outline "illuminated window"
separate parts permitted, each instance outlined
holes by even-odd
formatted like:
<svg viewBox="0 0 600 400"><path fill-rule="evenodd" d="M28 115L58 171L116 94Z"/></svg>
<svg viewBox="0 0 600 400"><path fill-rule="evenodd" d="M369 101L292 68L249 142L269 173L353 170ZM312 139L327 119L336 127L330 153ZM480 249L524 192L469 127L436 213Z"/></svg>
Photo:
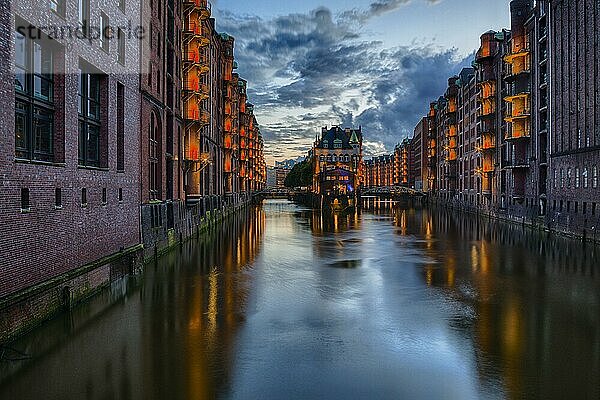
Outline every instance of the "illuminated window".
<svg viewBox="0 0 600 400"><path fill-rule="evenodd" d="M598 186L598 175L597 166L593 166L592 173L593 177L592 178L592 184L593 188L597 188Z"/></svg>

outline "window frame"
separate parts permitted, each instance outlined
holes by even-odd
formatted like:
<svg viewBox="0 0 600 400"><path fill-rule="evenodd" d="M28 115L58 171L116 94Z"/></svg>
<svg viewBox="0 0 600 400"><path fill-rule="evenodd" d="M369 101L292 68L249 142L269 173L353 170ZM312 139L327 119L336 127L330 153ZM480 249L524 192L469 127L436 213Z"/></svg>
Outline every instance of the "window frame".
<svg viewBox="0 0 600 400"><path fill-rule="evenodd" d="M101 74L86 71L80 67L79 72L79 81L78 98L79 102L78 125L78 166L101 168L101 150L102 122L102 98L101 94L103 78ZM96 160L90 160L89 146L90 144L90 134L92 130L96 130ZM90 89L92 77L96 79L97 85L97 95L95 99L90 97ZM95 104L97 108L97 118L90 116L90 104Z"/></svg>
<svg viewBox="0 0 600 400"><path fill-rule="evenodd" d="M126 43L125 40L125 34L121 28L118 28L117 35L118 35L117 40L117 60L120 64L124 66L125 64L126 53L125 48Z"/></svg>
<svg viewBox="0 0 600 400"><path fill-rule="evenodd" d="M50 39L46 38L39 40L28 38L14 30L13 35L15 42L15 69L23 72L15 75L15 103L14 107L15 117L15 158L30 161L55 162L55 151L54 147L56 136L55 122L54 85L54 76L56 51L50 43ZM16 44L18 35L23 38L23 64L19 64ZM24 146L20 145L21 140L16 139L19 131L23 131ZM42 150L40 144L45 140L41 136L45 137L47 150ZM19 75L22 76L24 86L17 85ZM44 127L48 130L45 135L41 135L38 130ZM22 121L22 129L17 129L18 121ZM47 96L41 93L47 89ZM36 53L39 48L39 61ZM45 53L48 59L44 59ZM38 86L40 91L38 96Z"/></svg>
<svg viewBox="0 0 600 400"><path fill-rule="evenodd" d="M104 52L109 53L110 51L110 19L108 15L102 11L100 13L100 47Z"/></svg>
<svg viewBox="0 0 600 400"><path fill-rule="evenodd" d="M66 5L66 1L64 0L49 0L49 7L51 11L64 18L65 17Z"/></svg>
<svg viewBox="0 0 600 400"><path fill-rule="evenodd" d="M160 175L160 158L159 160L160 152L160 139L158 119L154 111L151 114L151 122L148 131L148 148L149 180L148 191L150 200L158 200L160 197L160 181L159 183Z"/></svg>
<svg viewBox="0 0 600 400"><path fill-rule="evenodd" d="M78 0L78 19L79 29L80 27L84 37L89 37L90 21L90 0Z"/></svg>

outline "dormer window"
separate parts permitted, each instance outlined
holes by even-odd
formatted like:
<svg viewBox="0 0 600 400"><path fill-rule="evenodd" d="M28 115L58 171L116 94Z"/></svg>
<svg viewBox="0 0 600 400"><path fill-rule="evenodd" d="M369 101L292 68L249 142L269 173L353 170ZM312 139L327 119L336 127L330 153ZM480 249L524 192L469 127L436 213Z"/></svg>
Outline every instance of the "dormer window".
<svg viewBox="0 0 600 400"><path fill-rule="evenodd" d="M323 146L323 148L328 148L329 146L329 144L327 140L323 140L322 144Z"/></svg>
<svg viewBox="0 0 600 400"><path fill-rule="evenodd" d="M342 140L338 139L335 139L334 142L334 148L337 149L341 149L343 145L343 144Z"/></svg>

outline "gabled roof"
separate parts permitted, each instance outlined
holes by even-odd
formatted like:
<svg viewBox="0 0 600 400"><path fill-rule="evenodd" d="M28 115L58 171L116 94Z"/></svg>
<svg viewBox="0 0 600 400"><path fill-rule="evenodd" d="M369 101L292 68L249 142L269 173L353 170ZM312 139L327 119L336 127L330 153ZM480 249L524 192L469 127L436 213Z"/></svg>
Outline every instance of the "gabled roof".
<svg viewBox="0 0 600 400"><path fill-rule="evenodd" d="M342 144L341 149L352 149L354 145L359 145L362 140L362 134L361 129L357 130L353 129L342 129L339 127L335 126L330 129L323 128L321 138L317 142L316 148L328 148L333 149L333 143Z"/></svg>

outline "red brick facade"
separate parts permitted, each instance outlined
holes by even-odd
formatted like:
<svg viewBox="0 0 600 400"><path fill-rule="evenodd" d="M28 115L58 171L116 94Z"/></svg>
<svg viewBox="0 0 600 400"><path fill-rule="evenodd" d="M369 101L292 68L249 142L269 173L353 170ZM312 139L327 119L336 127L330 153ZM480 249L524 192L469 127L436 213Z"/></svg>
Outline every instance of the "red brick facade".
<svg viewBox="0 0 600 400"><path fill-rule="evenodd" d="M50 163L17 159L15 152L15 86L14 82L15 44L14 38L15 24L30 24L34 26L48 26L48 18L57 26L65 25L65 20L52 13L42 13L28 6L28 2L10 2L0 4L0 51L2 66L0 70L0 109L3 113L0 131L0 222L0 298L45 281L136 244L140 243L139 194L139 98L138 75L131 73L130 65L138 63L137 40L127 40L124 66L117 64L117 50L115 42L111 43L108 54L100 49L97 42L58 39L53 41L54 71L56 78L54 88L55 111L54 116L54 158ZM81 167L78 162L78 90L79 76L76 69L82 60L91 64L99 72L104 73L100 99L101 119L100 168ZM116 118L117 112L117 81L124 85L125 172L117 172ZM128 20L135 20L140 12L134 7L130 7L124 12L118 9L116 4L104 10L111 18L111 22L126 26ZM22 210L21 189L29 189L29 209ZM96 24L100 16L98 8L93 8L90 17L92 23ZM60 189L61 205L56 207L56 189ZM82 206L82 189L86 190L87 204ZM11 5L19 20L10 14ZM67 20L76 26L77 21Z"/></svg>

